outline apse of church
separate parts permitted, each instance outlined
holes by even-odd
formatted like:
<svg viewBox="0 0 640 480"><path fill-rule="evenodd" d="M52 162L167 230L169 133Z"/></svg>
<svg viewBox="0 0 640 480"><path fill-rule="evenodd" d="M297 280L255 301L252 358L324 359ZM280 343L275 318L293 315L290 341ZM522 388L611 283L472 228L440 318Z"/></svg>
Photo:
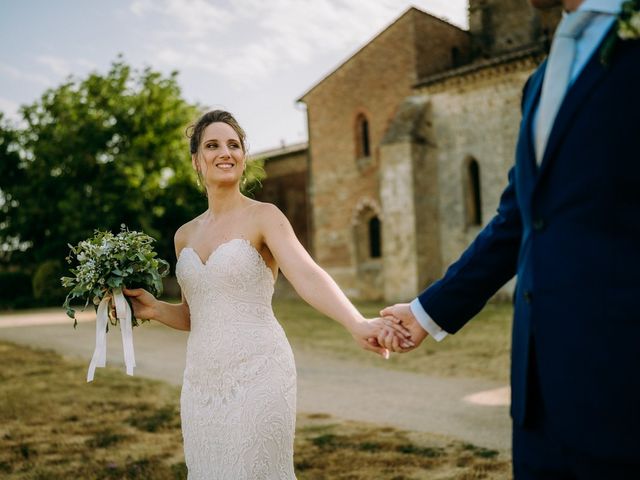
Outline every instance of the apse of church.
<svg viewBox="0 0 640 480"><path fill-rule="evenodd" d="M523 0L471 0L469 8L469 32L412 7L298 100L306 105L309 134L306 162L308 166L306 192L307 231L313 257L330 273L351 298L407 301L438 278L493 216L512 164L520 115L520 102L523 84L545 54L552 33L561 15L557 9L540 15ZM510 284L500 294L509 296Z"/></svg>

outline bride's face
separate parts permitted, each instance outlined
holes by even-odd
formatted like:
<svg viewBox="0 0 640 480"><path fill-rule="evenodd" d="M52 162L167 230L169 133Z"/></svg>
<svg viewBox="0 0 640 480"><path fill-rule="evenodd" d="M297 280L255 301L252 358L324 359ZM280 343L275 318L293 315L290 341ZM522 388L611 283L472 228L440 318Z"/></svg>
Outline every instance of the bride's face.
<svg viewBox="0 0 640 480"><path fill-rule="evenodd" d="M245 155L238 135L230 125L222 122L216 122L207 126L202 133L198 154L193 156L193 165L196 171L200 171L206 185L239 183L244 169L245 161Z"/></svg>

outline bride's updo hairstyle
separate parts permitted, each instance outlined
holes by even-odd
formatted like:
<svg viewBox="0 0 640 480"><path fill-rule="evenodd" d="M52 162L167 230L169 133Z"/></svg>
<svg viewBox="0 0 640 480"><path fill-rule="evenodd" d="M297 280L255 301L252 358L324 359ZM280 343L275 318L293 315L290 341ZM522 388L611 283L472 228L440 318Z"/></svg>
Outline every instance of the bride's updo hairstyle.
<svg viewBox="0 0 640 480"><path fill-rule="evenodd" d="M202 115L195 124L190 125L187 129L186 134L190 141L190 154L196 154L200 145L203 131L212 123L220 122L225 123L234 129L239 138L243 152L246 154L246 135L244 131L232 114L226 111L220 110L213 110Z"/></svg>
<svg viewBox="0 0 640 480"><path fill-rule="evenodd" d="M220 122L225 123L231 127L237 133L241 146L242 150L246 158L247 150L246 134L232 114L226 111L220 110L214 110L205 113L193 124L186 128L186 135L190 140L190 152L193 156L197 154L202 140L202 135L207 126L213 123ZM201 172L198 169L197 173L200 184L204 186Z"/></svg>

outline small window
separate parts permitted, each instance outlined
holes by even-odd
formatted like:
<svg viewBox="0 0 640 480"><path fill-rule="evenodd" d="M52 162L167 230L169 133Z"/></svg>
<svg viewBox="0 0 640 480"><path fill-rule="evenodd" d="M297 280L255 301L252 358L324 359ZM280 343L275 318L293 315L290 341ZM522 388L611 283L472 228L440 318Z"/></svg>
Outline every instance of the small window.
<svg viewBox="0 0 640 480"><path fill-rule="evenodd" d="M460 50L456 47L452 47L451 50L451 55L452 65L454 68L460 66L461 62L460 54Z"/></svg>
<svg viewBox="0 0 640 480"><path fill-rule="evenodd" d="M355 211L352 220L354 239L355 253L358 265L366 265L370 266L378 263L383 255L382 246L382 223L380 218L379 209L373 201L361 201Z"/></svg>
<svg viewBox="0 0 640 480"><path fill-rule="evenodd" d="M467 165L467 186L466 191L467 203L467 224L477 226L482 225L481 189L479 164L476 159L471 158Z"/></svg>
<svg viewBox="0 0 640 480"><path fill-rule="evenodd" d="M379 258L382 256L381 247L381 226L379 218L376 215L369 220L369 247L370 258Z"/></svg>
<svg viewBox="0 0 640 480"><path fill-rule="evenodd" d="M364 114L359 114L356 121L356 145L357 143L356 153L358 158L370 156L370 144L369 123L367 119Z"/></svg>

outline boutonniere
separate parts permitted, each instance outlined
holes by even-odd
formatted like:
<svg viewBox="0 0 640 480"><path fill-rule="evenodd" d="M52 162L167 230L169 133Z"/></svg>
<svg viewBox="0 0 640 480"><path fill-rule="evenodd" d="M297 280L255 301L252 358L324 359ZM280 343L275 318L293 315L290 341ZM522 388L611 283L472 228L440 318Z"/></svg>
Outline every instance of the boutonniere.
<svg viewBox="0 0 640 480"><path fill-rule="evenodd" d="M604 42L600 52L600 59L602 64L607 67L619 41L634 40L640 39L640 0L628 0L623 3L621 11L618 15L616 22L614 26Z"/></svg>

